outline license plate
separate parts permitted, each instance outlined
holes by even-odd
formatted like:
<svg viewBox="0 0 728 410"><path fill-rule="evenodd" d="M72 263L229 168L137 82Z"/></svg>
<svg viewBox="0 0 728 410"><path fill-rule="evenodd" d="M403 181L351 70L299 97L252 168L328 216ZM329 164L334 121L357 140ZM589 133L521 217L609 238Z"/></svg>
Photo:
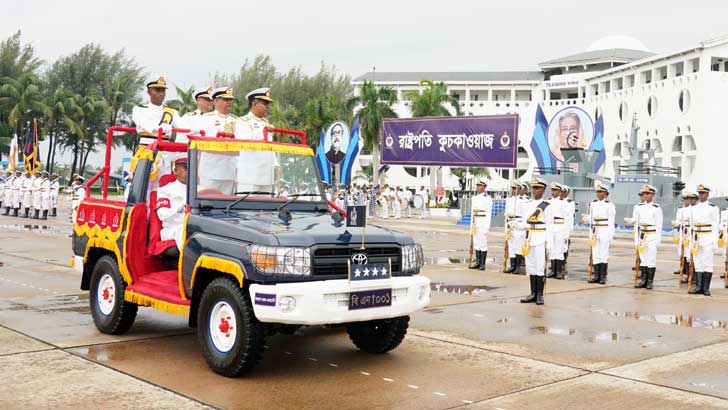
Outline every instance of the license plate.
<svg viewBox="0 0 728 410"><path fill-rule="evenodd" d="M349 293L349 303L348 310L354 310L378 307L391 306L392 296L392 289L376 289L378 290L355 291Z"/></svg>

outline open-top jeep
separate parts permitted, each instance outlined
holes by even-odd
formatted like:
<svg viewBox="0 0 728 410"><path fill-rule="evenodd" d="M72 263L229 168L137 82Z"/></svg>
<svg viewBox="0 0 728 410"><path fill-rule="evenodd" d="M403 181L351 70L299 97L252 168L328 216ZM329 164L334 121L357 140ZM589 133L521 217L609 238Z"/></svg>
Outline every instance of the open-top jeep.
<svg viewBox="0 0 728 410"><path fill-rule="evenodd" d="M430 303L430 280L419 275L423 262L422 249L410 237L374 226L347 227L344 213L327 201L312 153L300 131L271 130L275 135L301 139L296 143L273 142L266 131L264 140L248 141L225 138L190 137L187 144L158 140L135 154L132 187L126 201L107 200L112 140L115 132L134 133L134 128L112 127L108 132L105 167L87 183L87 196L77 209L72 242L74 256L71 262L82 274L81 289L90 291L90 307L96 327L103 333L120 334L130 330L140 305L189 318L189 325L196 328L201 351L212 370L226 376L236 376L252 369L261 358L266 337L278 332L289 333L304 325L344 325L353 343L363 352L384 353L398 346L406 334L410 314ZM171 164L176 157L188 157L187 186L187 205L183 207L182 249L178 250L174 240L160 240L161 223L155 208L158 188L175 180ZM89 188L103 176L101 198L91 197ZM220 174L228 179L220 184Z"/></svg>

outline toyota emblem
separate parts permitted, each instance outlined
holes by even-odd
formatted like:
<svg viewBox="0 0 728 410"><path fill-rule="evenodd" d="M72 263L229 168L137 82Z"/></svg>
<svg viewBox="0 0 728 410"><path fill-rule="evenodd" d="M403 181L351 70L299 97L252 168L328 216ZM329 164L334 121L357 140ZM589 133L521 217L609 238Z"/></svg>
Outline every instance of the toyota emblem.
<svg viewBox="0 0 728 410"><path fill-rule="evenodd" d="M362 265L367 264L368 260L368 258L366 254L362 253L357 253L353 255L352 254L351 260L353 264L358 265Z"/></svg>

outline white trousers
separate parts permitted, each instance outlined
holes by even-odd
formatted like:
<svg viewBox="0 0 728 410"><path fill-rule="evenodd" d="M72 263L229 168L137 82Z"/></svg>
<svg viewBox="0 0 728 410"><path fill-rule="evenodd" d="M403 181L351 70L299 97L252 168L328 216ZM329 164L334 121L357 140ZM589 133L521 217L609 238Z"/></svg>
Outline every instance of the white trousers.
<svg viewBox="0 0 728 410"><path fill-rule="evenodd" d="M713 266L713 256L714 248L713 244L709 244L704 246L698 246L698 250L697 254L693 257L693 261L695 269L695 272L708 272L712 273L714 269Z"/></svg>
<svg viewBox="0 0 728 410"><path fill-rule="evenodd" d="M29 208L31 207L32 203L31 204L31 199L32 197L30 192L28 191L29 192L24 192L22 195L22 207Z"/></svg>
<svg viewBox="0 0 728 410"><path fill-rule="evenodd" d="M49 210L51 206L50 207L51 203L50 198L48 195L41 195L41 210Z"/></svg>
<svg viewBox="0 0 728 410"><path fill-rule="evenodd" d="M657 249L658 241L645 241L645 249L640 255L640 266L652 268L656 268L656 263Z"/></svg>
<svg viewBox="0 0 728 410"><path fill-rule="evenodd" d="M611 241L606 237L600 238L597 236L595 245L592 249L592 260L594 264L608 263L609 253L609 246Z"/></svg>
<svg viewBox="0 0 728 410"><path fill-rule="evenodd" d="M531 245L528 253L525 257L526 271L528 275L537 276L544 276L545 272L545 253L546 251L544 242L543 244L537 245Z"/></svg>
<svg viewBox="0 0 728 410"><path fill-rule="evenodd" d="M566 251L566 233L557 228L552 230L548 232L547 237L548 252L550 260L564 260L564 254Z"/></svg>
<svg viewBox="0 0 728 410"><path fill-rule="evenodd" d="M399 201L396 200L392 202L392 206L395 220L396 219L400 219L401 217L401 205Z"/></svg>
<svg viewBox="0 0 728 410"><path fill-rule="evenodd" d="M51 207L53 208L57 208L57 200L58 196L57 193L53 192L50 196Z"/></svg>
<svg viewBox="0 0 728 410"><path fill-rule="evenodd" d="M177 225L170 227L165 227L160 230L160 237L161 241L173 239L175 242L179 250L181 250L183 246L183 225Z"/></svg>
<svg viewBox="0 0 728 410"><path fill-rule="evenodd" d="M32 195L32 204L33 208L39 210L41 207L41 193L39 192L33 192Z"/></svg>
<svg viewBox="0 0 728 410"><path fill-rule="evenodd" d="M13 208L20 208L21 206L22 194L21 196L20 191L14 191L12 197L12 204Z"/></svg>
<svg viewBox="0 0 728 410"><path fill-rule="evenodd" d="M517 255L521 255L522 253L523 242L525 238L525 232L521 230L512 230L508 242L509 258L513 258Z"/></svg>

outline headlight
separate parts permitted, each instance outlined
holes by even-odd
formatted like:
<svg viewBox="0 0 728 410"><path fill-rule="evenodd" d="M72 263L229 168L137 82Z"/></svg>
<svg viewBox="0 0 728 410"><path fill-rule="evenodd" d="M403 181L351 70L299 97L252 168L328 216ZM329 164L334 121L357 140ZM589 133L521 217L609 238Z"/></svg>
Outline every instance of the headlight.
<svg viewBox="0 0 728 410"><path fill-rule="evenodd" d="M266 274L289 275L311 275L311 263L310 248L304 248L274 247L269 246L251 245L249 249L252 261L258 272Z"/></svg>
<svg viewBox="0 0 728 410"><path fill-rule="evenodd" d="M423 266L424 262L424 258L423 251L421 245L418 244L406 245L402 247L402 272L410 272L415 271L419 269Z"/></svg>

